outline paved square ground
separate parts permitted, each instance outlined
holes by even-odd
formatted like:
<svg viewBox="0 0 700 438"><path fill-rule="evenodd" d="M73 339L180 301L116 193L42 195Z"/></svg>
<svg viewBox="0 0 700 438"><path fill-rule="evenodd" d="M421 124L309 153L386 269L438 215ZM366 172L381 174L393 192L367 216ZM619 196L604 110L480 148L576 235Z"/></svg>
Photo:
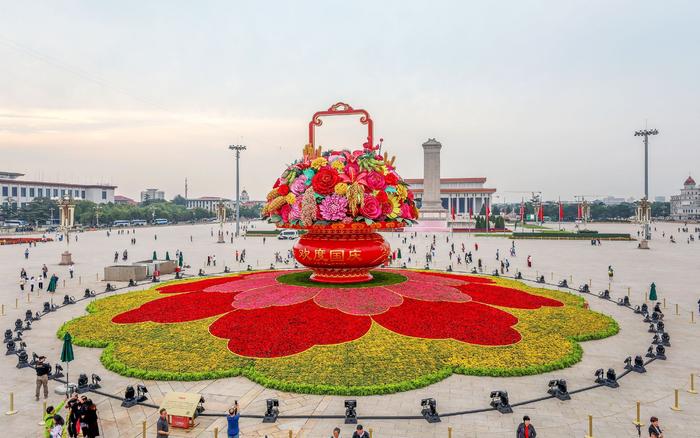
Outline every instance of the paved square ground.
<svg viewBox="0 0 700 438"><path fill-rule="evenodd" d="M698 373L700 358L699 324L690 324L692 311L697 322L697 302L700 297L700 242L687 243L688 234L677 231L680 224L656 224L650 251L637 250L637 242L607 242L595 247L587 241L516 240L517 257L507 257L512 240L501 237L477 237L463 234L437 235L438 249L432 268L443 269L449 264L445 239L448 235L458 249L463 241L476 258L482 258L489 273L496 267L495 249L511 260L511 272L519 268L528 279L542 273L549 282L566 278L574 286L590 281L595 292L608 287L607 267L612 264L616 273L610 288L615 299L629 293L633 304L639 304L652 281L656 283L660 299L666 299L666 324L673 346L667 350L668 360L652 362L647 373L626 376L619 389L602 388L574 395L570 401L549 400L517 408L511 416L492 412L446 418L436 425L421 421L363 421L366 428L373 428L373 437L447 437L450 426L454 437L511 437L523 414L531 416L541 437L584 437L589 414L594 416L594 437L635 437L635 401L642 401L642 419L646 424L651 415L658 415L669 437L700 437L700 396L687 393L691 373ZM277 250L285 255L294 243L273 238L238 238L223 244L216 244L217 225L191 225L136 229L136 245L129 244L133 234L107 236L105 231L80 233L70 246L75 262L75 278L70 280L67 268L57 265L66 242L53 242L30 248L29 260L24 258L25 246L0 246L0 301L5 307L5 315L0 318L0 328L4 331L29 308L39 311L47 293L19 293L19 270L24 267L30 275L38 275L43 263L60 276L57 301L65 294L80 296L86 287L103 291L102 268L112 263L114 252L128 249L130 261L149 259L155 249L160 256L182 250L193 274L201 267L209 272L221 271L226 264L233 270L245 268L234 263L234 250L247 249L249 264L261 269L269 267ZM621 371L625 356L645 353L651 338L639 316L612 303L589 297L592 309L614 316L621 326L620 334L609 339L582 343L585 358L572 368L547 374L515 378L454 376L423 389L385 396L357 397L359 415L417 415L421 398L436 397L440 412L457 411L488 407L490 390L507 389L513 402L545 395L550 378L566 378L571 389L592 384L594 369L613 367ZM290 394L266 389L241 377L213 381L191 382L146 382L151 400L158 404L167 391L203 392L208 413L222 412L237 399L246 414L262 414L266 398L279 398L282 414L343 414L343 397ZM34 374L30 369L17 370L15 356L0 358L0 404L7 411L9 392L14 392L17 415L1 417L4 432L13 437L41 437L40 416L43 403L34 401ZM139 437L145 420L149 436L155 436L156 410L140 407L123 409L116 400L93 394L92 399L97 403L103 437ZM294 437L327 437L338 422L333 420L281 420L271 426L252 419L242 419L242 437L288 437L290 430ZM45 355L55 364L60 354L61 343L54 334L63 322L84 313L84 305L66 307L41 319L25 337L29 351ZM105 370L98 360L102 350L76 347L71 376L83 372L100 374L105 392L121 395L126 385L137 382ZM218 427L223 438L226 420L200 416L197 427L189 432L179 431L170 436L212 437ZM416 240L419 260L411 260L410 267L423 267L424 253L432 235L420 234ZM638 233L635 225L594 224L596 230ZM680 389L681 412L671 410L674 388ZM206 267L206 255L216 254L218 267ZM392 247L401 247L399 235L388 236ZM351 426L340 425L343 437L351 435ZM50 403L60 402L51 383ZM526 256L532 254L534 266L526 269ZM269 225L257 222L251 226L268 229ZM669 235L676 237L677 244L669 243Z"/></svg>

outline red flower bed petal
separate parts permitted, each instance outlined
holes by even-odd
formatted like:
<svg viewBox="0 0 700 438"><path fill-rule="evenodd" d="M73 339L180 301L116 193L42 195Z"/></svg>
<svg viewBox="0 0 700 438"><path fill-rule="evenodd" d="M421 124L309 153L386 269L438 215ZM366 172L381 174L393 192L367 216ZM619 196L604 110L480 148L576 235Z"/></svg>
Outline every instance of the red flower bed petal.
<svg viewBox="0 0 700 438"><path fill-rule="evenodd" d="M241 278L233 277L216 277L202 280L182 283L179 283L158 287L157 290L163 293L173 293L197 291L201 291L209 287L214 286L233 281L237 281Z"/></svg>
<svg viewBox="0 0 700 438"><path fill-rule="evenodd" d="M474 301L499 306L522 309L537 309L543 306L556 307L563 306L563 303L556 300L531 294L511 288L495 285L469 283L465 285L457 286L460 290L472 297Z"/></svg>
<svg viewBox="0 0 700 438"><path fill-rule="evenodd" d="M149 321L161 323L172 323L193 321L219 315L233 310L231 305L235 293L194 292L169 296L148 302L133 310L115 316L112 321L119 324L136 323Z"/></svg>
<svg viewBox="0 0 700 438"><path fill-rule="evenodd" d="M372 318L384 327L397 333L414 337L432 339L453 339L469 343L481 345L508 345L519 341L521 337L519 333L511 327L517 323L517 317L495 308L475 302L462 303L434 302L421 301L405 298L402 307L394 308L381 315L376 315Z"/></svg>
<svg viewBox="0 0 700 438"><path fill-rule="evenodd" d="M364 335L371 327L371 318L364 316L352 316L336 310L323 309L310 300L296 305L248 310L236 310L225 315L210 326L210 332L215 336L229 340L228 347L232 352L244 356L263 358L286 356L302 352L316 345L336 344L351 341Z"/></svg>

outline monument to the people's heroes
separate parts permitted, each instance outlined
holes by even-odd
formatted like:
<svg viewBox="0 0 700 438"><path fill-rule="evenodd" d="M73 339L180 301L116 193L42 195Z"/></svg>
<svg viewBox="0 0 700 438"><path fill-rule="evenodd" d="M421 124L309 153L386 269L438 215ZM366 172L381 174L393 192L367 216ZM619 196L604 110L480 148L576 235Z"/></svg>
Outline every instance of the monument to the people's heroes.
<svg viewBox="0 0 700 438"><path fill-rule="evenodd" d="M420 211L419 226L436 227L446 227L447 211L442 205L440 197L440 152L443 145L434 138L430 138L422 144L424 152L424 175L422 204L419 210Z"/></svg>

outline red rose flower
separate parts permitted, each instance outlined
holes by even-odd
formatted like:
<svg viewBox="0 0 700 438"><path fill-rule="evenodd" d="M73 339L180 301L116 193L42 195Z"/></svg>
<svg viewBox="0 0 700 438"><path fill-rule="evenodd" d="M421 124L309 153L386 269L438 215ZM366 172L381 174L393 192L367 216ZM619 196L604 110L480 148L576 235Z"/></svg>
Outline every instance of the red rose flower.
<svg viewBox="0 0 700 438"><path fill-rule="evenodd" d="M393 186L397 185L398 181L398 179L397 175L392 172L389 172L385 177L385 181L387 185L392 186Z"/></svg>
<svg viewBox="0 0 700 438"><path fill-rule="evenodd" d="M376 219L382 214L382 210L381 205L378 199L374 195L365 194L363 204L360 209L360 213L365 217L371 219Z"/></svg>
<svg viewBox="0 0 700 438"><path fill-rule="evenodd" d="M380 203L387 203L388 201L388 196L385 191L379 191L376 196Z"/></svg>
<svg viewBox="0 0 700 438"><path fill-rule="evenodd" d="M386 186L384 175L376 171L371 171L373 172L369 172L366 178L366 184L370 189L375 190L383 190Z"/></svg>
<svg viewBox="0 0 700 438"><path fill-rule="evenodd" d="M279 195L284 196L286 196L290 191L290 189L288 185L286 184L282 184L277 187L277 191Z"/></svg>
<svg viewBox="0 0 700 438"><path fill-rule="evenodd" d="M317 172L312 179L312 186L315 192L319 194L325 195L333 193L335 185L339 182L339 176L336 170L328 167L324 167Z"/></svg>

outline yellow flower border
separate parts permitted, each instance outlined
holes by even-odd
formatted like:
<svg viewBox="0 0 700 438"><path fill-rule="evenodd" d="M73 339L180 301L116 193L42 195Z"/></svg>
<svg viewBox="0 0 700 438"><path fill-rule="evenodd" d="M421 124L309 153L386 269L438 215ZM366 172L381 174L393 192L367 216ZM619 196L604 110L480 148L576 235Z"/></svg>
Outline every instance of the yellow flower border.
<svg viewBox="0 0 700 438"><path fill-rule="evenodd" d="M260 359L238 356L227 349L227 340L214 337L209 332L208 327L217 317L182 323L164 324L150 322L122 325L110 322L113 316L163 296L155 289L163 282L148 289L99 299L88 305L88 315L66 322L57 333L60 338L67 331L71 333L76 345L105 348L100 358L105 367L122 375L155 380L200 380L242 375L265 386L292 392L347 395L368 395L403 391L425 386L445 378L453 373L490 376L517 376L541 373L568 367L581 360L582 350L578 342L612 336L620 330L617 324L611 317L583 308L583 298L567 292L533 287L514 280L493 278L497 284L564 302L564 307L544 307L534 310L501 308L517 317L519 321L514 328L522 334L521 342L505 346L479 346L449 339L441 340L413 338L394 333L374 323L368 333L360 339L336 345L316 346L295 355L270 359ZM199 279L179 280L183 282L199 281Z"/></svg>

